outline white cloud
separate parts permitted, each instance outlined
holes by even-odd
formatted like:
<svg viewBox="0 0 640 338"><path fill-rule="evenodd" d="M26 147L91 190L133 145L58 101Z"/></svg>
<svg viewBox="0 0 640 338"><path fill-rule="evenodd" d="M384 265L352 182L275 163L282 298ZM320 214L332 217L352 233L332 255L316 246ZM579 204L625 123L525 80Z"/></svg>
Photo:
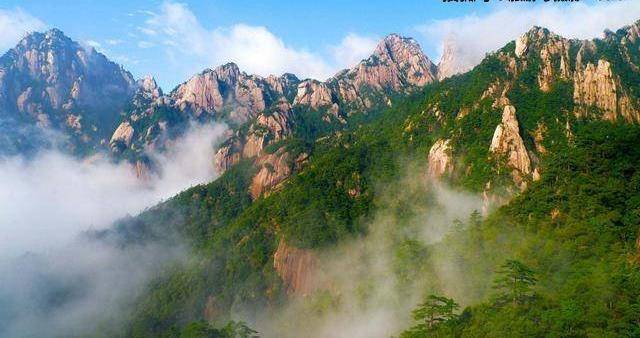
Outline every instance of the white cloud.
<svg viewBox="0 0 640 338"><path fill-rule="evenodd" d="M0 52L13 47L23 36L24 36L28 33L34 31L42 30L46 28L45 23L19 8L11 9L0 9Z"/></svg>
<svg viewBox="0 0 640 338"><path fill-rule="evenodd" d="M99 158L92 161L82 161L54 151L42 153L30 160L17 157L0 160L0 247L0 257L32 251L46 250L50 246L58 246L77 236L78 232L89 228L100 229L110 225L114 220L129 214L133 214L194 184L210 181L216 176L212 162L215 142L219 142L225 128L217 126L194 127L185 137L178 139L166 154L149 154L155 157L160 168L161 176L153 176L147 183L137 179L132 168L124 163L114 164L108 160Z"/></svg>
<svg viewBox="0 0 640 338"><path fill-rule="evenodd" d="M205 28L190 9L185 5L180 3L166 2L160 8L159 12L151 16L141 30L157 32L156 36L149 35L149 39L155 36L155 43L163 45L170 61L174 60L179 66L188 68L183 70L186 76L208 67L212 67L229 62L236 62L243 71L260 75L279 74L290 71L303 78L307 77L323 79L332 75L341 67L346 65L344 57L350 61L362 55L362 47L370 45L367 38L351 35L342 42L351 49L340 56L340 62L329 61L318 55L303 49L294 48L263 26L253 26L241 23L227 27Z"/></svg>
<svg viewBox="0 0 640 338"><path fill-rule="evenodd" d="M87 45L96 49L99 49L101 46L102 45L98 42L94 40L86 40L85 42Z"/></svg>
<svg viewBox="0 0 640 338"><path fill-rule="evenodd" d="M122 44L124 41L120 39L108 39L104 41L109 45L111 45L113 46Z"/></svg>
<svg viewBox="0 0 640 338"><path fill-rule="evenodd" d="M640 1L617 1L603 3L599 2L591 5L577 3L570 6L555 6L543 5L527 7L517 6L506 7L482 16L475 14L454 18L436 21L417 27L427 44L442 53L442 43L445 39L450 38L455 40L463 63L475 65L480 62L486 53L498 49L527 31L534 25L545 27L556 33L568 38L588 39L601 36L602 32L606 29L614 30L632 23L640 17Z"/></svg>
<svg viewBox="0 0 640 338"><path fill-rule="evenodd" d="M138 27L138 30L143 33L147 35L149 35L154 36L158 34L155 30L149 28L143 27Z"/></svg>
<svg viewBox="0 0 640 338"><path fill-rule="evenodd" d="M340 44L331 47L331 50L336 63L338 65L342 68L346 68L351 67L371 55L378 42L378 39L373 37L361 36L354 33L350 33L344 37Z"/></svg>
<svg viewBox="0 0 640 338"><path fill-rule="evenodd" d="M138 47L144 49L150 48L154 46L155 46L155 44L151 42L147 41L139 41L137 44Z"/></svg>

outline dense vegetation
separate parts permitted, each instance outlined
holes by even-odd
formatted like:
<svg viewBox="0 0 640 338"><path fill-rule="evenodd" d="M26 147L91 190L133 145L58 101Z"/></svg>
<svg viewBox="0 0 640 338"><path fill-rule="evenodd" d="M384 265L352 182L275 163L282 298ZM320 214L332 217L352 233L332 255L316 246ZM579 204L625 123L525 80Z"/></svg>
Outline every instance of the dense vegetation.
<svg viewBox="0 0 640 338"><path fill-rule="evenodd" d="M127 242L163 238L172 233L188 240L195 254L187 264L167 268L138 302L131 324L121 334L138 337L225 336L206 324L203 312L217 312L216 323L221 325L239 312L249 318L262 310L279 308L287 299L280 280L273 267L273 254L281 238L299 248L320 249L368 235L368 226L380 210L389 210L396 222L391 232L394 269L398 288L418 287L427 296L414 312L415 325L403 333L402 337L448 336L640 336L640 278L636 241L640 219L640 148L640 129L637 125L576 118L573 114L573 83L557 80L547 93L540 90L536 81L541 59L530 57L527 68L512 79L499 55L514 56L515 45L511 42L496 54L490 55L473 71L429 86L408 97L394 99L391 107L351 117L345 125L324 122L322 112L297 111L294 137L268 146L270 153L282 148L294 154L307 153L310 159L279 190L252 202L247 189L255 170L249 160L233 167L214 182L191 188L134 218L123 220L111 231L99 235ZM513 81L507 97L516 110L526 148L535 149L533 131L544 125L546 154L533 158L542 175L540 181L531 181L527 190L483 219L477 212L452 225L443 240L426 245L416 238L413 206L432 203L430 196L422 191L406 192L400 184L411 164L416 163L415 170L424 170L425 157L433 143L440 138L450 138L457 163L448 183L472 192L482 192L489 180L496 187L510 187L511 177L499 158L492 157L487 148L503 112L482 94L493 82ZM437 262L447 261L464 273L464 278L448 284L438 279ZM620 52L605 49L615 67L621 67ZM634 81L629 73L622 81Z"/></svg>
<svg viewBox="0 0 640 338"><path fill-rule="evenodd" d="M418 327L404 333L406 337L439 336L606 336L637 336L640 332L640 273L638 249L635 244L640 224L640 173L637 166L640 160L640 152L636 146L640 139L640 127L595 121L576 126L576 145L549 158L544 167L547 174L529 190L482 222L469 224L465 232L453 232L442 243L461 265L466 267L469 290L475 290L474 299L482 301L431 327ZM500 290L491 289L492 276L500 274L500 267L505 257L515 257L531 268L519 266L520 274L533 270L536 277L527 285L526 292L530 297L506 297L517 301L499 301Z"/></svg>

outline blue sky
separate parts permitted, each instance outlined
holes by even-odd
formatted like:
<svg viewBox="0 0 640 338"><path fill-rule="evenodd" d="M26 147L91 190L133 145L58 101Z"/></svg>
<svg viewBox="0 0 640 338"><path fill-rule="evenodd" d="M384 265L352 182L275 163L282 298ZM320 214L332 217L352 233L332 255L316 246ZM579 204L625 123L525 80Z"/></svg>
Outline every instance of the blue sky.
<svg viewBox="0 0 640 338"><path fill-rule="evenodd" d="M94 47L123 65L137 77L147 74L153 74L166 91L207 67L213 67L232 60L249 72L264 75L289 71L304 77L324 78L368 55L377 41L392 32L416 38L429 56L437 63L443 40L453 39L469 62L477 62L485 52L496 48L524 32L533 24L548 26L566 36L583 38L594 37L605 28L613 29L640 19L640 7L635 0L607 2L589 1L568 4L546 3L512 3L495 1L470 3L444 3L438 0L404 1L253 1L245 0L223 1L84 1L3 0L0 6L0 48L4 51L17 42L20 30L59 28L75 40ZM3 34L3 20L6 28Z"/></svg>

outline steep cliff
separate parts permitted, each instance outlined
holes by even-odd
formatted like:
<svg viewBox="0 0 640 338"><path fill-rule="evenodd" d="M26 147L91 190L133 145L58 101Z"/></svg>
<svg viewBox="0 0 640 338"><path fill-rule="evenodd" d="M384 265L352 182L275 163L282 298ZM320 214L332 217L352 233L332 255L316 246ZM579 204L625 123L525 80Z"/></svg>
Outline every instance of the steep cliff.
<svg viewBox="0 0 640 338"><path fill-rule="evenodd" d="M314 275L318 262L317 258L312 251L297 248L287 244L284 239L281 239L277 249L273 255L273 264L274 268L282 280L286 292L291 295L304 296L309 294L316 289Z"/></svg>
<svg viewBox="0 0 640 338"><path fill-rule="evenodd" d="M519 130L520 129L516 115L516 109L512 106L505 106L502 117L502 121L496 128L489 148L490 152L506 158L506 165L512 169L512 176L516 184L523 190L527 187L526 179L531 173L531 161Z"/></svg>
<svg viewBox="0 0 640 338"><path fill-rule="evenodd" d="M432 147L429 152L428 157L428 173L429 177L438 179L446 174L450 174L453 169L453 164L451 154L451 148L449 144L450 140L446 139L438 139Z"/></svg>
<svg viewBox="0 0 640 338"><path fill-rule="evenodd" d="M104 139L108 140L116 125L121 111L134 93L136 84L131 74L92 48L85 48L65 36L60 30L53 29L43 33L33 33L26 36L12 49L0 57L0 118L18 121L23 124L32 125L61 132L70 138L64 146L77 153L83 153L88 148L94 148Z"/></svg>

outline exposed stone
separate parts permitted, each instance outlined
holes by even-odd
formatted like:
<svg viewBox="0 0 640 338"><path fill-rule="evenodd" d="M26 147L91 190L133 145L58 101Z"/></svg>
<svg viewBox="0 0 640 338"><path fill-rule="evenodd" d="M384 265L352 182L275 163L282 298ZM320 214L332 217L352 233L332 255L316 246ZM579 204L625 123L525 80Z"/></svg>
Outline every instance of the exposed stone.
<svg viewBox="0 0 640 338"><path fill-rule="evenodd" d="M333 104L331 91L326 84L315 80L305 80L299 84L297 94L294 100L294 104L301 105L306 105L314 109L329 106Z"/></svg>
<svg viewBox="0 0 640 338"><path fill-rule="evenodd" d="M280 239L279 245L273 257L274 263L274 268L282 280L285 289L288 295L304 296L309 294L317 288L314 280L315 270L318 264L318 260L315 254L309 250L301 249L288 245L284 239Z"/></svg>
<svg viewBox="0 0 640 338"><path fill-rule="evenodd" d="M428 173L429 177L439 179L445 174L450 174L453 169L453 164L451 154L450 140L446 139L439 139L435 143L431 148L428 155Z"/></svg>
<svg viewBox="0 0 640 338"><path fill-rule="evenodd" d="M528 36L525 34L516 39L515 44L515 53L517 57L521 57L524 56L528 49Z"/></svg>
<svg viewBox="0 0 640 338"><path fill-rule="evenodd" d="M538 124L536 128L533 133L534 143L537 152L541 154L545 154L547 153L547 149L545 147L543 143L544 139L544 137L547 131L547 127L542 123L538 123Z"/></svg>
<svg viewBox="0 0 640 338"><path fill-rule="evenodd" d="M267 194L280 183L289 177L291 173L291 169L288 162L289 158L289 154L279 150L276 154L266 154L260 157L256 160L255 164L259 169L257 174L253 178L249 190L251 195L254 200L258 198L263 194Z"/></svg>
<svg viewBox="0 0 640 338"><path fill-rule="evenodd" d="M292 131L292 125L291 108L287 101L283 99L270 111L258 114L255 121L250 127L246 134L237 133L220 148L215 156L216 167L222 172L243 158L250 158L263 155L263 151L266 146L270 144L284 139L290 135Z"/></svg>
<svg viewBox="0 0 640 338"><path fill-rule="evenodd" d="M236 123L244 123L279 100L284 98L297 86L298 81L295 76L288 74L279 77L271 76L266 79L255 75L248 75L238 69L237 64L229 63L212 70L208 69L197 75L178 87L171 93L171 97L175 102L176 107L184 111L190 111L197 117L204 113L220 117L226 110L230 111L227 118Z"/></svg>
<svg viewBox="0 0 640 338"><path fill-rule="evenodd" d="M522 189L526 188L526 184L525 177L531 173L531 161L519 131L519 125L516 116L516 109L512 106L505 106L501 123L496 127L489 150L492 153L506 157L508 166L513 169L512 174L515 183Z"/></svg>
<svg viewBox="0 0 640 338"><path fill-rule="evenodd" d="M118 142L122 142L124 145L129 146L133 137L134 131L133 127L131 126L129 122L125 121L120 124L113 134L111 138L110 143L113 147Z"/></svg>
<svg viewBox="0 0 640 338"><path fill-rule="evenodd" d="M135 84L132 75L92 48L85 48L65 36L60 30L52 29L43 33L36 32L28 34L13 48L0 57L0 109L4 116L61 132L65 134L81 134L80 140L97 145L102 138L108 138L112 132L104 127L117 124L120 114L135 90ZM80 124L80 114L86 120L98 120L104 123L97 127ZM67 144L69 151L78 147L74 144ZM74 137L69 142L79 139Z"/></svg>
<svg viewBox="0 0 640 338"><path fill-rule="evenodd" d="M636 122L640 121L640 117L638 111L634 109L628 96L619 89L619 81L614 76L612 72L611 65L608 61L600 59L597 66L591 63L587 63L584 69L579 70L575 72L574 81L574 100L577 105L576 110L576 115L581 116L586 115L586 106L593 106L603 111L603 119L614 121L620 116L629 122Z"/></svg>
<svg viewBox="0 0 640 338"><path fill-rule="evenodd" d="M455 39L455 36L449 36L444 42L443 54L437 68L437 76L439 80L442 80L449 77L466 72L473 68L474 65L462 59L463 52L460 48Z"/></svg>

